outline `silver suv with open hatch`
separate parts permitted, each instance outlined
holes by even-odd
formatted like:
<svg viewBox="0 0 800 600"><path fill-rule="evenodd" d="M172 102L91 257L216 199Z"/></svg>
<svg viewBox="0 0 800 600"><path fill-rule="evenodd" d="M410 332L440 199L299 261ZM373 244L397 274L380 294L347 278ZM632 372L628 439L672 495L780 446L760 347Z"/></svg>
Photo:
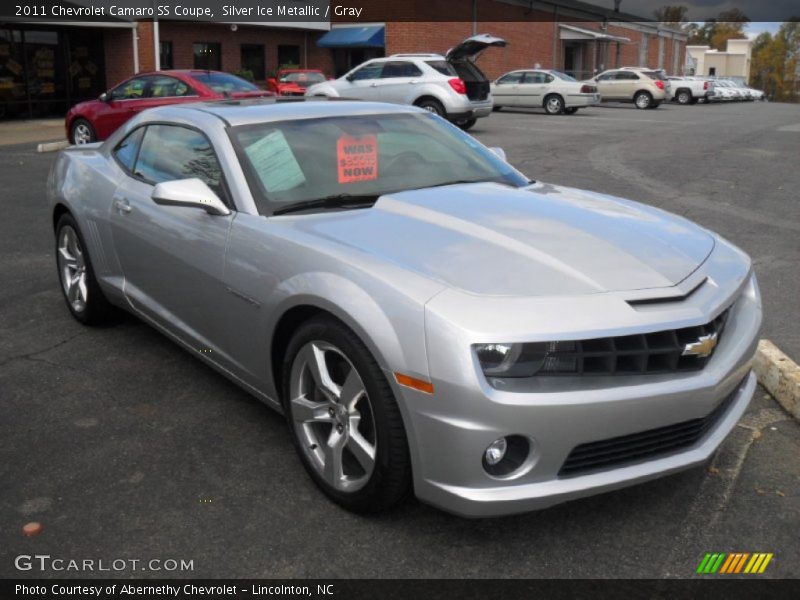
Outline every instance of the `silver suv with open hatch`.
<svg viewBox="0 0 800 600"><path fill-rule="evenodd" d="M490 82L476 64L477 57L489 47L504 47L507 41L487 34L480 34L467 39L448 51L444 56L437 54L397 54L384 58L371 60L357 67L338 79L313 85L306 90L306 96L346 97L356 99L414 105L444 117L466 130L473 126L478 118L490 116L493 105L490 86Z"/></svg>

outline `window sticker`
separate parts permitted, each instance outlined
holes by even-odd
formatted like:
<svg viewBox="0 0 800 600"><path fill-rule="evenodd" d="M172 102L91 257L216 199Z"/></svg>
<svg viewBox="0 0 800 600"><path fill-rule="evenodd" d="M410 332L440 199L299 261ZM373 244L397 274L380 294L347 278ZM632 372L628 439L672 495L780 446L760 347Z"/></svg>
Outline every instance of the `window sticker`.
<svg viewBox="0 0 800 600"><path fill-rule="evenodd" d="M282 131L276 130L245 147L245 151L267 192L280 192L289 190L305 183L306 179Z"/></svg>
<svg viewBox="0 0 800 600"><path fill-rule="evenodd" d="M378 175L377 152L377 138L375 134L370 134L358 137L346 135L339 137L337 143L338 183L351 183L377 179Z"/></svg>

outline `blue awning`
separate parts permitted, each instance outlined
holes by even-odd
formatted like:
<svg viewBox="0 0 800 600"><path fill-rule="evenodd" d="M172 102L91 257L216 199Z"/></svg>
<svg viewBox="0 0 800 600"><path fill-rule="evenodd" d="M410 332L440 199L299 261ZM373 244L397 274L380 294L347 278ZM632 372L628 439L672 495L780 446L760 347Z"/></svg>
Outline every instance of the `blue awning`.
<svg viewBox="0 0 800 600"><path fill-rule="evenodd" d="M347 27L340 27L332 29L317 41L318 47L333 48L364 47L384 47L384 26L375 26Z"/></svg>

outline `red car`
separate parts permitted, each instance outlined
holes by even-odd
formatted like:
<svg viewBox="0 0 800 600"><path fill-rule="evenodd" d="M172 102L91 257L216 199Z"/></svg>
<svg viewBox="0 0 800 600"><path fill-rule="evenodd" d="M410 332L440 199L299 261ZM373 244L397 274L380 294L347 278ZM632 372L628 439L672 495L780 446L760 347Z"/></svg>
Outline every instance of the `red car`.
<svg viewBox="0 0 800 600"><path fill-rule="evenodd" d="M273 96L272 92L266 91L247 81L229 73L201 70L169 70L147 73L140 73L124 81L95 100L85 101L74 106L68 111L65 121L67 137L72 144L85 144L105 139L126 121L145 109L164 105L214 99Z"/></svg>
<svg viewBox="0 0 800 600"><path fill-rule="evenodd" d="M303 96L306 88L313 84L326 80L326 77L322 71L314 69L282 69L277 72L276 77L267 79L267 89L281 96Z"/></svg>

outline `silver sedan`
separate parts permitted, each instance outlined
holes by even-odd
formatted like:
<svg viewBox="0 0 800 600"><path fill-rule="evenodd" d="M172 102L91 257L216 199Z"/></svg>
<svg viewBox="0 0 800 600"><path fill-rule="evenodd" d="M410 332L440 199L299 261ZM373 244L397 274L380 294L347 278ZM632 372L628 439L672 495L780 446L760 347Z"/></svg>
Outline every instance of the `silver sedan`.
<svg viewBox="0 0 800 600"><path fill-rule="evenodd" d="M756 384L750 369L761 319L761 300L749 258L726 240L681 218L632 201L529 180L493 151L442 119L417 108L375 103L265 100L191 104L146 110L102 143L70 148L59 154L48 180L59 278L70 313L85 325L108 323L121 308L134 314L286 416L301 462L324 493L347 509L364 512L391 508L411 494L442 509L471 517L525 511L651 479L705 462L745 412Z"/></svg>

